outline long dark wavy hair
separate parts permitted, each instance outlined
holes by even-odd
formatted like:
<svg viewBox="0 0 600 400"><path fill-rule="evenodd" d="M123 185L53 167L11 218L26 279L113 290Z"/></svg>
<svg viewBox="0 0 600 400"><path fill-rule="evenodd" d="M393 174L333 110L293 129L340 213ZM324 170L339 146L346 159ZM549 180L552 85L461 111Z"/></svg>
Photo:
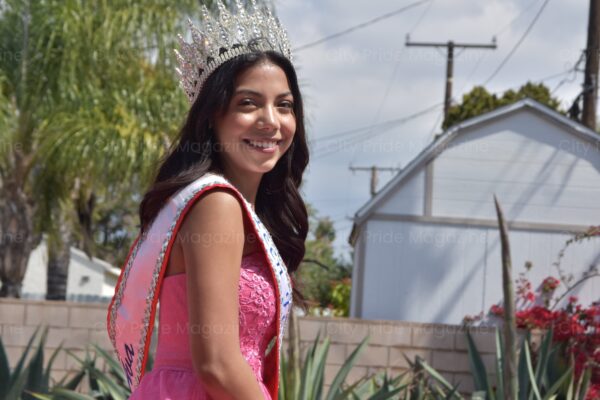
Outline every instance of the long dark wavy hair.
<svg viewBox="0 0 600 400"><path fill-rule="evenodd" d="M288 59L276 52L259 50L236 57L222 64L207 79L197 99L193 104L181 129L178 136L161 162L154 180L150 188L145 194L139 208L142 233L146 231L168 199L175 193L208 172L216 172L221 170L221 162L215 135L211 122L218 113L226 111L233 95L236 77L249 68L262 62L268 61L278 66L285 72L294 100L293 110L296 120L296 130L291 145L272 170L263 175L257 193L255 208L256 213L271 234L292 279L294 304L307 311L307 302L297 286L297 282L293 273L298 269L305 253L305 241L308 231L308 218L306 206L299 192L303 174L309 160L309 154L305 133L303 103L294 67Z"/></svg>

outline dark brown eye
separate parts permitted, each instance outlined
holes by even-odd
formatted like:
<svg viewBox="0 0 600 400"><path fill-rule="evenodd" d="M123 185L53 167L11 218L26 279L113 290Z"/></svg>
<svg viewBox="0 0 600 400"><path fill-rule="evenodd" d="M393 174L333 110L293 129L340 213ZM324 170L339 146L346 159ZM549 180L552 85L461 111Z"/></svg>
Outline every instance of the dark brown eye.
<svg viewBox="0 0 600 400"><path fill-rule="evenodd" d="M242 106L253 105L254 105L254 102L250 99L245 98L247 99L242 99L239 104Z"/></svg>

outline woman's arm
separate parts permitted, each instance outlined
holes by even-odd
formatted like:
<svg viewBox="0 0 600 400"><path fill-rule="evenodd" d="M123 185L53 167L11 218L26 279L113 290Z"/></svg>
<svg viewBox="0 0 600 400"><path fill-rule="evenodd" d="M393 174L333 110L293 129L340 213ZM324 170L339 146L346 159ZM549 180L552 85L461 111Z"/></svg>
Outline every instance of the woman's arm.
<svg viewBox="0 0 600 400"><path fill-rule="evenodd" d="M239 338L238 288L242 255L244 246L244 226L242 205L234 194L227 189L218 189L209 192L201 197L187 214L178 234L178 239L182 247L187 277L187 292L191 350L194 368L209 394L215 399L264 399L263 393L251 368L241 354Z"/></svg>

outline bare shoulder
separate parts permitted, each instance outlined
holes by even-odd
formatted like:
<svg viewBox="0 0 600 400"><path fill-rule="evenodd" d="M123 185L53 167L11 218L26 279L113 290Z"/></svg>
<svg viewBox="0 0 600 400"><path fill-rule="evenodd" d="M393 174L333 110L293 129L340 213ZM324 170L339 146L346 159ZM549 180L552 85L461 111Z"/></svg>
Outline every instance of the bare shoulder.
<svg viewBox="0 0 600 400"><path fill-rule="evenodd" d="M189 271L188 266L201 264L207 265L211 259L216 262L223 262L237 264L241 259L245 244L243 211L241 201L231 189L225 188L215 188L203 194L195 202L184 218L175 240L179 246L185 271Z"/></svg>
<svg viewBox="0 0 600 400"><path fill-rule="evenodd" d="M204 194L194 203L185 218L180 228L180 232L191 234L192 233L202 233L227 230L243 230L243 213L241 201L231 189L223 188L215 188Z"/></svg>

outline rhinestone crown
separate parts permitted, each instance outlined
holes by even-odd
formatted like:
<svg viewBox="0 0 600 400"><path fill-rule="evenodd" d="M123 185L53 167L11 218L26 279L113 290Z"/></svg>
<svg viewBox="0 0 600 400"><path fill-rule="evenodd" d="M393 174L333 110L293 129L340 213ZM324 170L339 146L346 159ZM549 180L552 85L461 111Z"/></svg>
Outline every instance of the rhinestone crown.
<svg viewBox="0 0 600 400"><path fill-rule="evenodd" d="M231 13L220 0L216 1L219 13L218 18L212 16L206 7L202 5L202 29L195 26L192 21L188 19L191 32L192 43L186 42L182 36L178 35L181 51L175 50L179 66L176 70L180 80L180 84L192 105L196 99L206 80L220 65L237 56L259 50L264 51L272 50L281 54L291 61L292 57L287 34L276 17L272 13L268 7L258 7L255 0L250 0L250 10L246 9L240 0L235 0L236 13Z"/></svg>

